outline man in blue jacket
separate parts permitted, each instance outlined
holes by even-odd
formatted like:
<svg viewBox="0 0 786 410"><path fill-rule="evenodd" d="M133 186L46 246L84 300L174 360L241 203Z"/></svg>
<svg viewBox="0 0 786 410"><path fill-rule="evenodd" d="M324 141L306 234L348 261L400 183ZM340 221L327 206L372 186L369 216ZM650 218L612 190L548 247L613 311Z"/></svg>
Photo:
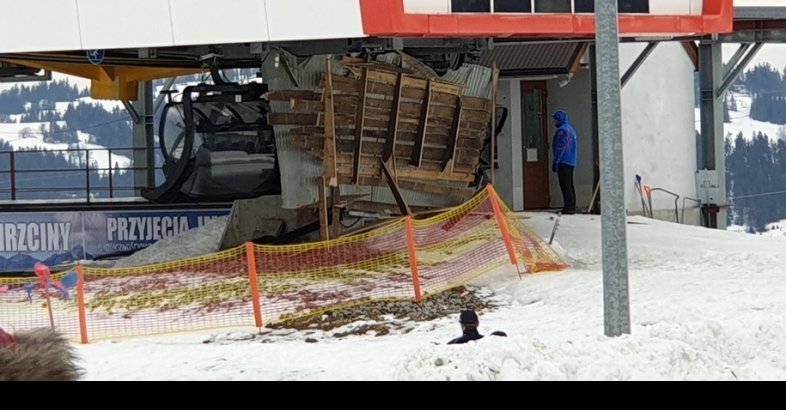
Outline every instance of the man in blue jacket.
<svg viewBox="0 0 786 410"><path fill-rule="evenodd" d="M575 214L576 206L576 201L575 190L573 182L573 176L574 170L577 164L577 136L575 130L568 121L568 114L564 111L558 110L551 116L555 121L556 131L553 138L552 147L553 154L552 171L558 174L559 183L563 198L562 214Z"/></svg>

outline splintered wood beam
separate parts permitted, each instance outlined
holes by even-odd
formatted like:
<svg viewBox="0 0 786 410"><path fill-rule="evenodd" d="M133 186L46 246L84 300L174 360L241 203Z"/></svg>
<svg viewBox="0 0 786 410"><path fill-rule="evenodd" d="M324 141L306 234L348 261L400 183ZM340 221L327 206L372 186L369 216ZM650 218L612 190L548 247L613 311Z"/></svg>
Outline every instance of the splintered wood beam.
<svg viewBox="0 0 786 410"><path fill-rule="evenodd" d="M389 161L393 155L398 132L398 127L401 114L400 110L401 106L401 101L403 90L403 85L404 75L400 73L397 79L396 91L394 95L390 120L390 124L388 128L389 134L387 138L382 157L385 162Z"/></svg>
<svg viewBox="0 0 786 410"><path fill-rule="evenodd" d="M385 161L379 158L379 162L382 168L383 173L392 192L397 204L403 215L413 215L410 208L404 199L402 194L400 191L396 182Z"/></svg>
<svg viewBox="0 0 786 410"><path fill-rule="evenodd" d="M432 82L430 79L427 84L426 91L422 104L422 108L420 122L418 128L418 132L415 143L415 147L412 154L411 161L411 166L420 167L422 161L424 142L428 125L429 114L431 102L432 86Z"/></svg>
<svg viewBox="0 0 786 410"><path fill-rule="evenodd" d="M290 111L298 113L313 113L324 112L324 105L321 101L295 98L290 98ZM335 104L335 97L334 102Z"/></svg>
<svg viewBox="0 0 786 410"><path fill-rule="evenodd" d="M320 95L312 91L298 90L279 90L268 92L265 96L269 102L278 101L289 101L294 98L296 99L309 100L320 100Z"/></svg>
<svg viewBox="0 0 786 410"><path fill-rule="evenodd" d="M362 141L364 128L366 109L366 102L368 87L368 69L363 67L361 77L362 89L358 96L358 100L355 121L355 132L353 168L353 184L357 185L360 175L359 171L360 165L360 160L362 152Z"/></svg>
<svg viewBox="0 0 786 410"><path fill-rule="evenodd" d="M324 155L323 163L324 175L328 180L328 186L338 186L337 175L336 150L336 138L333 89L331 66L332 55L326 58L326 85L324 93L324 106L325 110L324 117Z"/></svg>
<svg viewBox="0 0 786 410"><path fill-rule="evenodd" d="M403 63L404 62L409 65L420 75L425 78L436 78L438 77L434 71L426 65L419 60L406 53L402 51L397 51L401 58Z"/></svg>
<svg viewBox="0 0 786 410"><path fill-rule="evenodd" d="M331 197L332 217L331 230L330 237L334 239L339 237L341 233L341 226L340 222L341 216L341 209L342 205L341 201L340 188L339 186L332 186L331 189Z"/></svg>
<svg viewBox="0 0 786 410"><path fill-rule="evenodd" d="M327 180L324 176L319 178L319 209L320 235L320 240L325 241L329 240L330 238L328 227L328 218L327 201L326 188Z"/></svg>
<svg viewBox="0 0 786 410"><path fill-rule="evenodd" d="M462 107L462 98L458 95L456 105L456 110L453 123L452 125L447 147L445 151L445 155L443 165L443 172L450 166L450 171L452 174L452 171L460 134L460 126L463 112Z"/></svg>
<svg viewBox="0 0 786 410"><path fill-rule="evenodd" d="M453 196L463 199L471 198L477 191L473 188L465 188L453 187L415 180L410 180L399 178L397 182L400 189L408 190L430 194ZM359 185L370 186L386 186L388 185L382 176L376 176L372 177L362 177ZM339 180L342 184L349 184L351 181L351 176L341 177L340 175Z"/></svg>

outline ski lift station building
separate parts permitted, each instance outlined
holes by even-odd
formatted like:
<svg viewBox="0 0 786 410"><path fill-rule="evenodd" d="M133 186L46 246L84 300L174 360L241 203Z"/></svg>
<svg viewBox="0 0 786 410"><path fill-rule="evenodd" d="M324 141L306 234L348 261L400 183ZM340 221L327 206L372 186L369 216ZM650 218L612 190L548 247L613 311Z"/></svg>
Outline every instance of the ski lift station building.
<svg viewBox="0 0 786 410"><path fill-rule="evenodd" d="M474 66L499 69L495 101L508 114L497 140L497 158L493 173L496 190L514 211L561 207L558 184L550 169L551 112L563 108L578 133L579 158L575 178L578 208L598 210L597 200L591 205L600 170L595 68L607 62L595 59L593 0L233 0L231 8L216 10L216 2L205 0L25 0L0 17L0 73L7 80L31 79L48 70L91 78L93 97L136 101L134 145L145 148L153 139L150 118L154 98L149 91L149 80L195 72L207 68L260 68L263 77L302 76L299 65L307 56L399 52L415 58L442 76ZM722 109L723 93L765 41L781 41L772 31L782 26L784 14L773 8L735 7L734 0L618 0L619 18L625 201L628 213L640 213L650 206L635 188L638 176L651 190L651 206L655 217L721 228L725 223L725 190ZM298 175L313 158L291 155L282 160L282 197L285 208L305 205L317 197L317 185ZM721 43L743 43L726 68L722 65ZM490 81L489 76L464 76L463 86L483 89ZM152 186L151 173L139 172L137 186ZM429 202L431 195L409 195L410 202ZM135 157L136 166L150 166L151 156ZM291 149L277 140L280 155ZM695 118L694 106L701 105L701 118ZM35 69L20 77L20 67ZM700 93L694 92L698 72ZM292 64L279 63L290 56Z"/></svg>

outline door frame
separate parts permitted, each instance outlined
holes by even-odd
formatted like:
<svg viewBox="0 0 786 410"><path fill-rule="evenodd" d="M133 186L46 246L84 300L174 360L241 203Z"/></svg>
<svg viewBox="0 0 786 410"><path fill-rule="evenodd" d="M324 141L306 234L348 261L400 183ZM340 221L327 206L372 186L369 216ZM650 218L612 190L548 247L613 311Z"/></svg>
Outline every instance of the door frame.
<svg viewBox="0 0 786 410"><path fill-rule="evenodd" d="M520 82L522 100L521 111L522 147L522 164L524 200L524 209L547 209L551 207L550 172L550 142L548 104L548 82L544 80L529 81L523 78ZM542 152L538 162L532 163L527 161L527 145L525 132L526 122L523 97L528 91L541 90L541 104L539 116L541 131ZM542 178L543 180L536 183L537 189L532 188L532 179L528 185L528 169L531 178ZM528 194L534 189L536 189L536 195L543 200L534 201L528 198Z"/></svg>

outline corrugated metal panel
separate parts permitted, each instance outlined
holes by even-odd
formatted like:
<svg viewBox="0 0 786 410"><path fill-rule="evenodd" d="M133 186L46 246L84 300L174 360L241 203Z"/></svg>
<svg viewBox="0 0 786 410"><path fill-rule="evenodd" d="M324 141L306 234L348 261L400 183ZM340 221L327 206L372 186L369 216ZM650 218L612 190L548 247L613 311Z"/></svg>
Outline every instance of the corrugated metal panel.
<svg viewBox="0 0 786 410"><path fill-rule="evenodd" d="M485 67L480 65L465 64L458 70L454 71L450 71L441 78L444 80L465 85L463 94L467 96L490 99L492 91L491 81L492 75L492 71L489 67Z"/></svg>
<svg viewBox="0 0 786 410"><path fill-rule="evenodd" d="M292 127L276 126L275 130L276 144L281 174L282 192L282 206L287 209L292 209L316 203L318 199L318 182L323 173L322 163L304 152L301 148L289 145L289 132ZM313 56L298 66L296 58L282 53L278 65L275 60L279 52L272 51L262 64L262 70L265 80L269 85L271 90L293 90L297 89L318 91L320 81L325 71L326 65L326 56ZM273 111L280 112L289 112L289 104L285 102L271 103ZM291 81L284 67L284 58L288 63L300 87L296 87ZM332 65L334 72L339 73L343 72L340 63L337 59Z"/></svg>
<svg viewBox="0 0 786 410"><path fill-rule="evenodd" d="M580 58L579 51L584 43L555 43L517 44L507 45L503 43L494 44L493 49L483 52L479 61L481 65L491 67L495 60L502 74L514 74L518 75L535 74L568 74L576 58Z"/></svg>

